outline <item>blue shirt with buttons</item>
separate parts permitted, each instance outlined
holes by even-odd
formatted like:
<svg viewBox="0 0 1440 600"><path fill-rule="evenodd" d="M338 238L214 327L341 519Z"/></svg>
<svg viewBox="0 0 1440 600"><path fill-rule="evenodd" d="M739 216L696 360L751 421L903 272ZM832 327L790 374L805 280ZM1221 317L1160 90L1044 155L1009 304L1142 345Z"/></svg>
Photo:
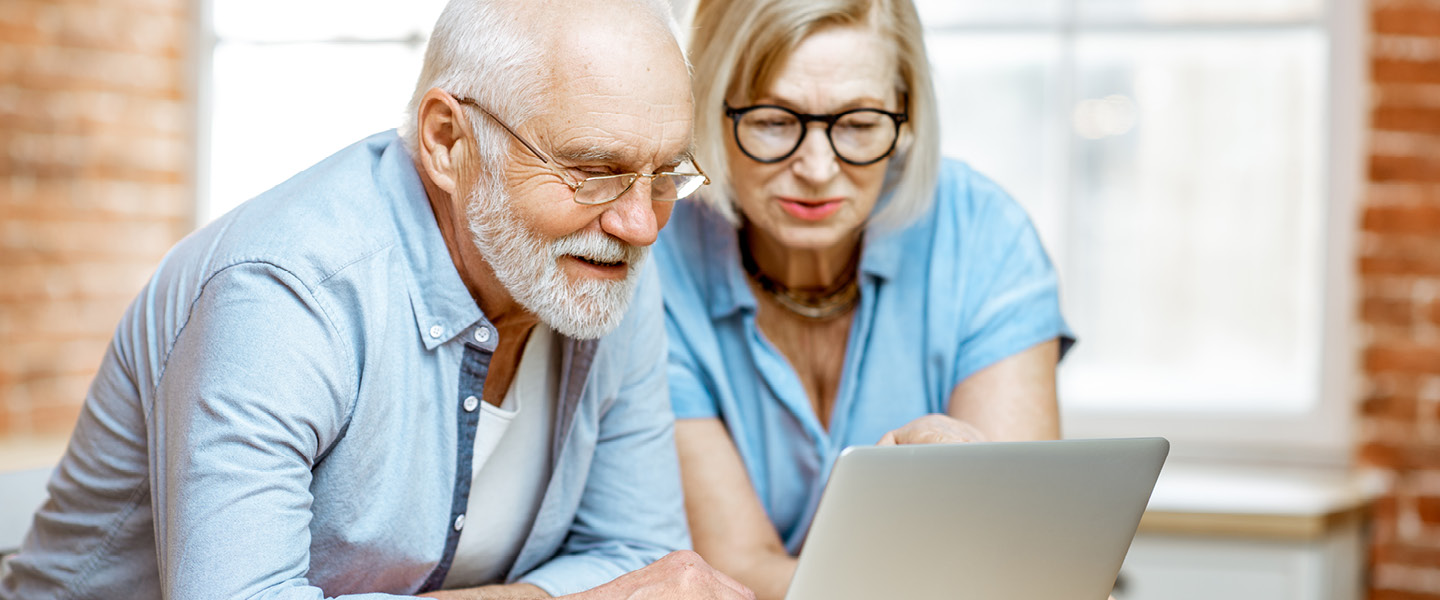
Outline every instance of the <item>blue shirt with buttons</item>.
<svg viewBox="0 0 1440 600"><path fill-rule="evenodd" d="M842 374L828 430L819 422L802 383L785 358L755 326L756 301L742 266L735 228L702 203L680 203L655 249L663 281L669 343L669 386L677 418L720 418L728 429L759 499L789 552L799 552L830 469L839 452L848 446L874 444L886 433L924 414L946 412L950 392L968 376L999 360L1058 337L1064 353L1074 340L1060 312L1057 276L1026 213L1001 188L960 162L944 162L931 209L911 225L891 233L867 234L859 266L861 296L853 318Z"/></svg>
<svg viewBox="0 0 1440 600"><path fill-rule="evenodd" d="M413 163L393 131L351 146L189 236L171 251L123 317L84 404L75 432L19 553L5 560L0 598L379 598L433 591L443 583L465 522L479 402L499 335L481 313L452 263ZM597 341L562 340L552 448L552 473L534 526L503 582L529 582L556 596L589 589L688 545L665 379L665 335L657 274L646 268L630 311L617 330Z"/></svg>

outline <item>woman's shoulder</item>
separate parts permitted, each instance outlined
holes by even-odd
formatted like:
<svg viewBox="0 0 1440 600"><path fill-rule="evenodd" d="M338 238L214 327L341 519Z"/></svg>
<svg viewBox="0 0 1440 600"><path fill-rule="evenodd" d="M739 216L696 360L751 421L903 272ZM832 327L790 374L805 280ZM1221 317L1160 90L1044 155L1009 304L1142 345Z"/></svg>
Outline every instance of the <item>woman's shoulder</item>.
<svg viewBox="0 0 1440 600"><path fill-rule="evenodd" d="M931 213L921 220L924 227L930 230L932 235L957 235L961 237L972 237L975 232L1004 235L1032 226L1028 212L1000 184L963 161L947 157L943 160L938 174Z"/></svg>
<svg viewBox="0 0 1440 600"><path fill-rule="evenodd" d="M725 243L725 233L729 232L733 235L733 228L715 211L698 200L686 199L675 204L669 219L652 248L658 267L667 309L672 311L701 306L702 299L708 295L704 289L708 283L717 279L709 272L722 264L726 253L734 251Z"/></svg>

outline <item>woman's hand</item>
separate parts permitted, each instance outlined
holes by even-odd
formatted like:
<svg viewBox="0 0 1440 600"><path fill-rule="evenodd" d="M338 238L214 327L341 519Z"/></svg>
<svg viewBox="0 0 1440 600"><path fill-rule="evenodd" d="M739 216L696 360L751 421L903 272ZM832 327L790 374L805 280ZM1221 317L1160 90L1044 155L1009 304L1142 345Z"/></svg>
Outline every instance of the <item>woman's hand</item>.
<svg viewBox="0 0 1440 600"><path fill-rule="evenodd" d="M930 414L918 418L901 427L885 434L876 445L881 446L915 444L936 444L978 442L988 441L988 437L972 424L942 414Z"/></svg>

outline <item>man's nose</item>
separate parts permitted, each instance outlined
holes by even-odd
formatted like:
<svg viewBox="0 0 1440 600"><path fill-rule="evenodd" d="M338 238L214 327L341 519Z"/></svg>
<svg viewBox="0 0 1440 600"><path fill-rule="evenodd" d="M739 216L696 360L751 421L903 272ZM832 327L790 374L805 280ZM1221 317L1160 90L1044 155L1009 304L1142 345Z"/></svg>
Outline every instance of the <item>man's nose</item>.
<svg viewBox="0 0 1440 600"><path fill-rule="evenodd" d="M647 246L655 242L658 234L659 225L654 204L651 198L651 179L646 177L640 177L623 194L606 205L606 209L599 220L603 231L623 242L636 246Z"/></svg>
<svg viewBox="0 0 1440 600"><path fill-rule="evenodd" d="M818 123L812 125L801 145L796 151L796 155L791 167L796 176L811 184L823 184L833 178L839 170L838 159L831 146L825 127Z"/></svg>

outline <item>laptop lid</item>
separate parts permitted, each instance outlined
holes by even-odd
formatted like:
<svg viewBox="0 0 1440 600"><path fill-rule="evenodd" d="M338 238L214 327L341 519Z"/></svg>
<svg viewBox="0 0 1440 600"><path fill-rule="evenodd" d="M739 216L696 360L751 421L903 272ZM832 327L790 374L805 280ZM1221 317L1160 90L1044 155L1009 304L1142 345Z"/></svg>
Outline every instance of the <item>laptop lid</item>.
<svg viewBox="0 0 1440 600"><path fill-rule="evenodd" d="M970 598L989 600L1106 600L1131 542L1170 446L1161 438L851 447L843 451L833 468L785 600L874 600L881 597L914 600L950 600Z"/></svg>

